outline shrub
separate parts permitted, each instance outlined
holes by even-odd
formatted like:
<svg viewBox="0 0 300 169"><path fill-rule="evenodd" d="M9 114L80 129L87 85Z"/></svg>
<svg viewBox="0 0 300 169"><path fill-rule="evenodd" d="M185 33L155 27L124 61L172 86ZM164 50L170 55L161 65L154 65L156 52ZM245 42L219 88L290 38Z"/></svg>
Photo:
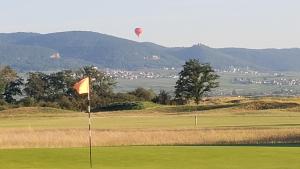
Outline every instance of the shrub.
<svg viewBox="0 0 300 169"><path fill-rule="evenodd" d="M4 101L6 100L0 99L0 105L2 106L7 105L7 102Z"/></svg>
<svg viewBox="0 0 300 169"><path fill-rule="evenodd" d="M30 97L26 97L26 98L21 99L18 103L23 106L26 107L30 107L35 106L35 100L34 99Z"/></svg>
<svg viewBox="0 0 300 169"><path fill-rule="evenodd" d="M6 109L4 106L0 106L0 111L2 111Z"/></svg>
<svg viewBox="0 0 300 169"><path fill-rule="evenodd" d="M64 96L62 96L58 101L57 99L57 104L58 104L60 108L64 109L73 110L77 108L74 108L74 104L68 97Z"/></svg>
<svg viewBox="0 0 300 169"><path fill-rule="evenodd" d="M181 98L177 99L176 98L172 100L171 101L171 105L183 105L188 104L188 100L180 99Z"/></svg>
<svg viewBox="0 0 300 169"><path fill-rule="evenodd" d="M139 100L136 96L128 93L117 93L113 96L113 100L117 102L133 102Z"/></svg>
<svg viewBox="0 0 300 169"><path fill-rule="evenodd" d="M291 108L299 106L299 104L295 103L289 103L273 102L257 101L253 101L255 102L251 102L243 104L242 107L246 109L254 110L258 110L273 109L284 109Z"/></svg>
<svg viewBox="0 0 300 169"><path fill-rule="evenodd" d="M150 89L148 90L140 87L138 88L133 91L128 93L129 94L136 96L139 100L140 101L150 101L155 98L155 94L153 90Z"/></svg>
<svg viewBox="0 0 300 169"><path fill-rule="evenodd" d="M152 100L156 103L166 105L171 104L171 99L172 97L169 92L164 91L166 90L161 90L159 94L157 95L159 96L157 96Z"/></svg>
<svg viewBox="0 0 300 169"><path fill-rule="evenodd" d="M94 109L92 110L95 111L110 111L127 110L140 110L144 108L144 105L142 103L138 102L124 102L122 103L115 103L109 104L105 106L98 106Z"/></svg>
<svg viewBox="0 0 300 169"><path fill-rule="evenodd" d="M47 107L56 108L60 108L60 106L55 102L47 102L41 101L40 103L39 101L39 106L42 107Z"/></svg>

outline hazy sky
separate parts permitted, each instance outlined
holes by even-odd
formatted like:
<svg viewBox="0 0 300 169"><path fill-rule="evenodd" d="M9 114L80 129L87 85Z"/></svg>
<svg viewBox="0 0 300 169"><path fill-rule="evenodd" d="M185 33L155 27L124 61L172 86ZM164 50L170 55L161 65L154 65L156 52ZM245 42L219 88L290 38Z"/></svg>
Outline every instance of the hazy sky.
<svg viewBox="0 0 300 169"><path fill-rule="evenodd" d="M89 30L103 33L134 40L154 42L166 46L190 46L196 43L202 43L214 47L229 47L266 48L283 48L300 47L300 0L0 0L0 32L38 32L43 33L74 30ZM138 26L143 27L145 31L141 39L137 39L134 34L133 29Z"/></svg>

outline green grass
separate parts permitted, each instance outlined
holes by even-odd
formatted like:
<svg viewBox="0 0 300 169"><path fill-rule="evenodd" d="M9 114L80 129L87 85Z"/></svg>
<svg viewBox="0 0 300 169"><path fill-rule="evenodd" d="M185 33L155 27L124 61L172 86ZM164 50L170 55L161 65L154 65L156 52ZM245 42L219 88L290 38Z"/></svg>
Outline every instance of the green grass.
<svg viewBox="0 0 300 169"><path fill-rule="evenodd" d="M175 146L171 147L167 146L142 146L140 147L102 147L93 149L93 168L98 169L186 169L260 169L300 169L299 159L300 153L300 147L276 147L228 146ZM0 150L0 168L7 169L89 169L88 153L88 149L80 148L72 149L34 149Z"/></svg>
<svg viewBox="0 0 300 169"><path fill-rule="evenodd" d="M92 127L100 129L114 129L147 128L159 128L194 128L194 116L175 116L128 116L106 117L93 117L92 122ZM198 116L198 127L212 128L227 127L276 127L274 128L283 127L300 127L300 117L290 116L275 117L269 116ZM38 118L22 119L0 119L0 128L68 128L86 128L87 124L87 117L66 117L64 118Z"/></svg>
<svg viewBox="0 0 300 169"><path fill-rule="evenodd" d="M300 169L300 163L299 162L300 150L299 144L293 147L287 145L282 147L268 146L134 146L112 147L97 147L93 149L93 164L95 169L210 169ZM239 128L243 127L248 128L296 128L300 127L300 112L298 107L289 109L247 110L240 106L232 106L232 104L226 104L224 100L220 99L220 104L213 105L209 103L200 107L192 106L165 106L149 103L145 103L146 110L132 111L124 111L108 112L93 114L92 124L92 128L105 129L179 129L194 128L194 116L198 114L198 128L219 128L228 127ZM39 148L35 149L0 149L0 169L89 169L88 148L78 148L46 149ZM29 128L40 129L53 129L62 128L66 129L75 128L87 128L87 114L78 112L66 111L48 108L20 108L0 112L0 130L5 129L16 128L21 130Z"/></svg>
<svg viewBox="0 0 300 169"><path fill-rule="evenodd" d="M194 128L194 116L198 114L198 127L203 128L241 127L262 128L300 127L300 111L282 110L278 110L274 109L270 110L244 110L239 108L227 106L202 106L198 109L195 105L190 108L183 106L176 107L172 106L161 106L153 104L153 105L148 104L146 110L130 111L121 111L106 113L101 113L93 114L92 119L92 127L100 129L166 129L170 128L171 129ZM87 128L87 114L85 113L61 111L56 109L26 108L21 108L16 110L12 109L7 111L2 111L2 117L0 119L0 128L54 128ZM187 111L187 109L193 110L194 109L199 111Z"/></svg>

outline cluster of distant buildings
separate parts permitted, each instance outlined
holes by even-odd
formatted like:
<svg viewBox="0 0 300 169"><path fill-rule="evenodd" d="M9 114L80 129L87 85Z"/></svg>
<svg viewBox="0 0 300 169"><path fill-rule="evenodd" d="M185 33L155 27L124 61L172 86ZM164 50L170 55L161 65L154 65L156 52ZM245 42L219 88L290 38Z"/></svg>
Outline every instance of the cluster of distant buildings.
<svg viewBox="0 0 300 169"><path fill-rule="evenodd" d="M239 88L235 90L231 88L223 88L221 87L214 90L209 94L212 96L226 96L233 95L237 96L241 95L258 96L263 96L282 95L287 96L296 95L300 95L300 91L298 91L296 86L300 86L300 79L289 77L282 73L262 72L252 70L247 67L241 68L232 66L222 69L215 69L216 72L222 76L230 75L232 84L250 85L251 84L270 86L274 86L276 88L271 88L267 90L254 90L256 91ZM170 79L178 79L179 68L172 67L164 67L159 70L141 70L131 71L125 70L105 69L104 72L109 76L116 79L138 80L141 79L159 79L163 78Z"/></svg>
<svg viewBox="0 0 300 169"><path fill-rule="evenodd" d="M118 79L127 79L131 80L142 79L149 79L166 78L170 78L175 79L179 77L178 75L179 71L174 67L164 67L160 69L164 71L162 72L170 71L166 74L167 73L162 73L158 71L152 72L154 71L132 71L124 70L106 69L105 71L108 76ZM216 69L214 70L218 73L227 73L244 74L259 75L259 73L260 72L251 70L248 68L239 68L232 66L230 66L230 67L222 69ZM157 60L161 59L157 56L152 56L150 57L146 57L143 59L148 60Z"/></svg>
<svg viewBox="0 0 300 169"><path fill-rule="evenodd" d="M178 78L178 77L177 73L162 74L158 72L146 71L132 71L120 70L106 69L106 75L107 75L113 78L118 79L126 79L130 80L143 79L150 79L167 78ZM168 69L163 69L166 70L170 70Z"/></svg>
<svg viewBox="0 0 300 169"><path fill-rule="evenodd" d="M255 75L257 76L261 74L258 71L252 70L248 67L242 68L233 66L229 66L229 67L221 69L216 69L214 70L218 73L227 73L242 74L251 75Z"/></svg>
<svg viewBox="0 0 300 169"><path fill-rule="evenodd" d="M269 79L265 79L259 80L255 79L245 78L239 77L238 79L237 77L232 80L232 83L237 84L255 84L270 85L287 86L285 85L292 86L299 86L300 84L300 80L298 79L289 79L285 78Z"/></svg>

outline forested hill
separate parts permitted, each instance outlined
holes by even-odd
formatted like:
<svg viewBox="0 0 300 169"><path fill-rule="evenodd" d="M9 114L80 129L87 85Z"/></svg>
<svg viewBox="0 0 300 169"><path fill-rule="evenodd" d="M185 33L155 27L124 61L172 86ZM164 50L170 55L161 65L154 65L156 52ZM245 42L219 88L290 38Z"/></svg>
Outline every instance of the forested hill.
<svg viewBox="0 0 300 169"><path fill-rule="evenodd" d="M265 70L300 71L298 64L300 60L300 49L266 49L260 50L252 49L230 48L213 48L203 45L195 45L191 47L173 48L169 48L147 42L137 42L95 32L83 31L71 31L69 32L63 32L46 34L32 33L16 33L0 34L0 65L9 65L19 70L24 71L38 70L42 71L57 70L71 68L75 68L84 65L93 65L104 68L125 69L155 68L170 67L180 67L187 59L194 58L198 58L201 62L210 63L216 68L222 68L230 66L236 66L243 67L248 66L256 69ZM59 53L59 57L53 57L54 54Z"/></svg>

